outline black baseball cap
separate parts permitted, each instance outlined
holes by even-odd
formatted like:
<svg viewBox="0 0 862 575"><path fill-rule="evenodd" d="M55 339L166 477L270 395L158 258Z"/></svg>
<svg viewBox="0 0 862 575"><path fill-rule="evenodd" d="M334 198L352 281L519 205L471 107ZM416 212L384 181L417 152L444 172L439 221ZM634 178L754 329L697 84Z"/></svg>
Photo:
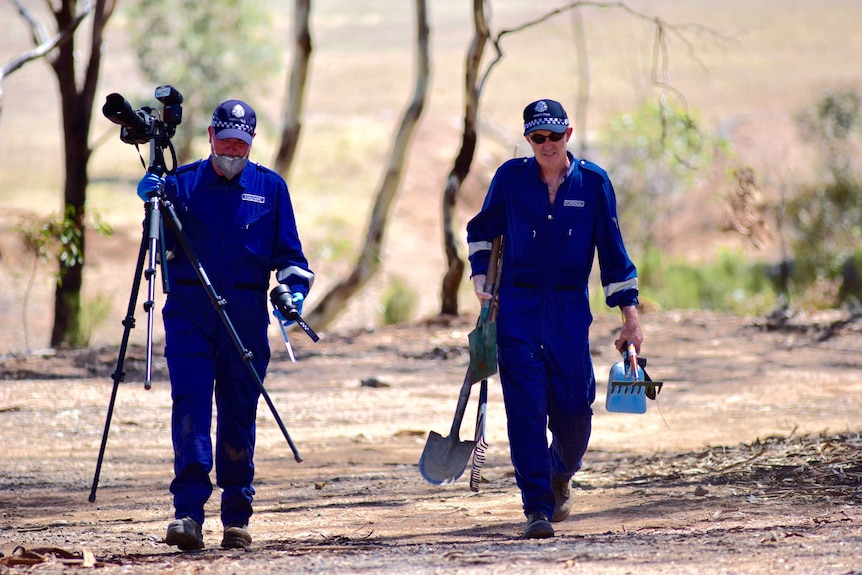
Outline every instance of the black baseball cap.
<svg viewBox="0 0 862 575"><path fill-rule="evenodd" d="M556 101L546 99L544 100L539 100L530 104L525 108L523 113L524 123L524 134L525 136L534 131L541 130L545 130L557 133L565 133L569 126L569 121L566 112L560 103Z"/></svg>
<svg viewBox="0 0 862 575"><path fill-rule="evenodd" d="M250 146L255 133L256 121L256 115L252 107L240 100L228 100L219 105L214 112L211 122L216 138L220 139L237 138Z"/></svg>

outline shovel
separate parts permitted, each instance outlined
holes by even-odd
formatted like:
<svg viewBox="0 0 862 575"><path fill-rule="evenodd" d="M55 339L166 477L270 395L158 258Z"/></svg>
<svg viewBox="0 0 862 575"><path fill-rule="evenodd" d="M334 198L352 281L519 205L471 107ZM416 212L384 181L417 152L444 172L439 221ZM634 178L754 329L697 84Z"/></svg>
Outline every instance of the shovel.
<svg viewBox="0 0 862 575"><path fill-rule="evenodd" d="M474 358L471 344L471 358L460 391L452 424L448 436L444 437L434 431L430 432L418 465L422 477L431 484L440 485L451 483L457 480L464 472L476 445L476 440L460 441L459 432L471 391L472 384L476 381L472 378L478 373L480 381L496 372L496 324L493 320L495 316L496 306L491 306L491 302L483 303L483 315L490 320L483 322L481 313L479 322L483 329L469 336L476 342L476 350L484 356ZM494 289L499 286L498 261L501 238L496 238L492 246L492 255L486 279L486 291L489 285ZM493 359L488 350L488 342L493 341ZM493 332L493 339L489 339Z"/></svg>

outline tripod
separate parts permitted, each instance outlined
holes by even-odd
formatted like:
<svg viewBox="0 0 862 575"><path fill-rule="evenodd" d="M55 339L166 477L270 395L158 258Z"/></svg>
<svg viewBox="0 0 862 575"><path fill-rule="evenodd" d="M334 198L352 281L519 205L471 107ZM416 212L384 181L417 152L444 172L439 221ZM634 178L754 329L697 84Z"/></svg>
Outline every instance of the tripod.
<svg viewBox="0 0 862 575"><path fill-rule="evenodd" d="M124 329L115 370L112 375L113 385L93 481L88 502L94 502L119 383L125 379L123 368L130 332L135 326L134 309L136 305L141 279L146 276L148 283L148 300L143 304L148 316L145 389L150 389L152 372L152 332L154 320L153 313L155 294L156 254L159 253L163 264L167 261L164 243L164 214L182 249L194 266L198 279L205 288L212 303L219 315L242 359L248 368L262 396L269 407L297 462L303 460L289 434L264 386L260 376L252 363L253 353L244 346L226 311L227 300L218 295L183 230L182 225L172 204L164 195L162 189L150 193L146 204L144 230L138 257L136 270L126 316L122 323ZM159 144L151 141L151 154L154 159L147 171L161 175L165 174L164 161ZM164 293L170 292L166 269L162 276ZM307 325L294 310L293 317L304 330ZM148 252L149 256L146 269L143 264Z"/></svg>

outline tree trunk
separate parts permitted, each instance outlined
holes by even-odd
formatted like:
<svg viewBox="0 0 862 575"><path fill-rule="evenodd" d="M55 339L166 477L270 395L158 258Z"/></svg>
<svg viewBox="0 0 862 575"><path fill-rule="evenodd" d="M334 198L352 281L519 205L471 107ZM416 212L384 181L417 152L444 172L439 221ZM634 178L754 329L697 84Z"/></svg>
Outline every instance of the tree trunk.
<svg viewBox="0 0 862 575"><path fill-rule="evenodd" d="M0 68L0 114L2 114L3 82L7 77L31 61L44 57L62 43L69 39L81 23L92 10L90 5L86 6L82 12L76 16L68 26L62 29L54 36L50 38L39 32L43 32L39 24L22 4L15 2L22 16L30 23L37 46L33 49L21 54Z"/></svg>
<svg viewBox="0 0 862 575"><path fill-rule="evenodd" d="M61 261L61 278L55 290L54 321L51 338L51 347L77 344L81 335L81 294L85 248L84 233L86 190L88 182L87 166L91 153L88 140L94 99L101 61L103 31L115 5L115 1L97 0L93 14L93 24L90 41L90 53L79 89L76 71L76 55L81 49L76 46L74 36L60 46L50 63L57 77L61 100L64 147L65 182L64 187L64 213L71 220L79 235L78 252L82 255L65 264ZM54 13L58 30L66 30L76 17L78 0L64 0Z"/></svg>
<svg viewBox="0 0 862 575"><path fill-rule="evenodd" d="M458 249L460 238L454 231L454 210L457 196L472 164L477 141L477 122L480 92L479 70L483 53L490 34L484 10L484 0L473 0L474 36L466 58L465 73L465 101L464 124L461 148L447 179L442 206L444 249L448 267L443 279L441 293L441 314L458 315L458 292L465 265Z"/></svg>
<svg viewBox="0 0 862 575"><path fill-rule="evenodd" d="M589 100L590 69L582 10L575 8L572 12L573 35L575 40L575 49L577 56L578 82L578 90L574 118L577 147L577 156L581 158L586 157L587 145L587 115Z"/></svg>
<svg viewBox="0 0 862 575"><path fill-rule="evenodd" d="M312 44L309 24L311 8L311 0L295 0L294 34L295 44L293 65L288 83L288 99L284 113L281 140L274 162L275 170L287 180L294 160L302 126L301 121L305 98Z"/></svg>
<svg viewBox="0 0 862 575"><path fill-rule="evenodd" d="M417 71L413 99L404 114L389 160L384 180L378 193L368 228L365 245L357 263L350 275L338 283L320 302L306 318L309 324L322 329L329 325L346 305L351 296L358 292L378 270L380 266L383 239L388 213L401 181L405 158L411 142L413 133L423 110L427 93L430 74L429 39L426 0L415 0L417 15Z"/></svg>

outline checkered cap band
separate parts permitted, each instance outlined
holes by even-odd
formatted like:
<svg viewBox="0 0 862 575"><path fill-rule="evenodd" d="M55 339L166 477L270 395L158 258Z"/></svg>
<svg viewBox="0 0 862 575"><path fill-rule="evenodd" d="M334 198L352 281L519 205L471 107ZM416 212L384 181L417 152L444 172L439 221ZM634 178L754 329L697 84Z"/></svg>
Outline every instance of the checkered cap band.
<svg viewBox="0 0 862 575"><path fill-rule="evenodd" d="M253 135L255 131L254 127L248 124L235 121L225 121L214 119L211 124L217 131L223 129L234 129L243 131Z"/></svg>
<svg viewBox="0 0 862 575"><path fill-rule="evenodd" d="M530 129L540 125L557 125L567 127L569 126L569 120L566 118L537 118L528 122L524 126L525 130L530 130Z"/></svg>

